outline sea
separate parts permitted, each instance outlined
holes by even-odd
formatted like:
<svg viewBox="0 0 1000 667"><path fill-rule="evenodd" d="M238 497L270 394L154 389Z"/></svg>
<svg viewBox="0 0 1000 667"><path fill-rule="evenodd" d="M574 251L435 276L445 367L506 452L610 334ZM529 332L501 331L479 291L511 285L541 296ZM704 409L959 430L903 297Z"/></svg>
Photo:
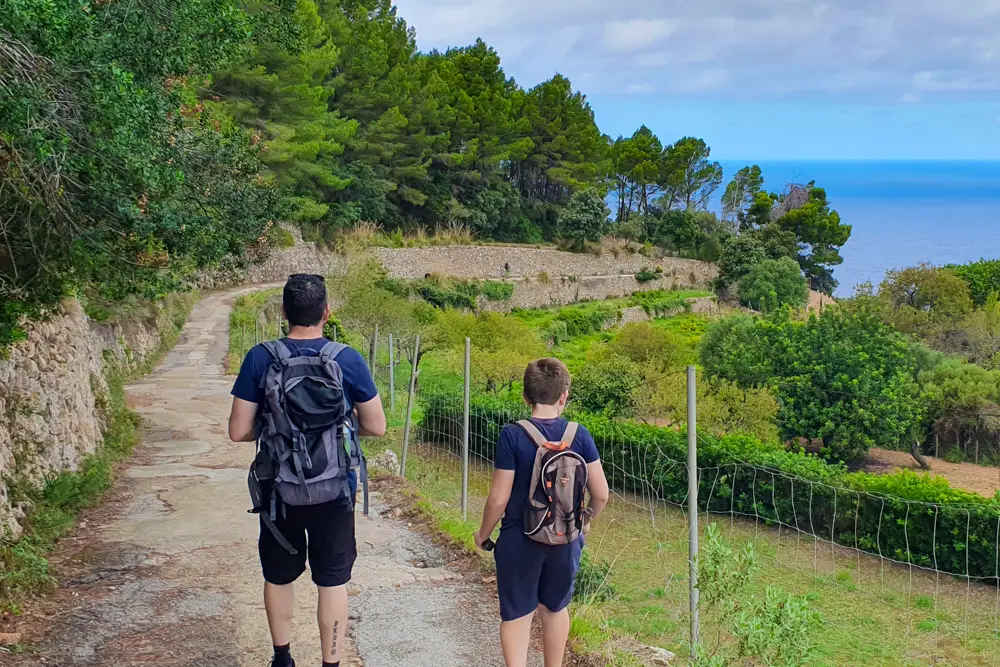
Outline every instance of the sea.
<svg viewBox="0 0 1000 667"><path fill-rule="evenodd" d="M1000 162L914 161L771 161L755 163L761 166L765 190L781 192L789 183L805 184L812 180L825 189L832 206L853 229L850 239L841 252L845 262L833 271L840 284L834 296L850 296L858 284L868 281L878 284L889 269L905 267L924 262L939 265L1000 258ZM724 185L740 167L754 162L742 161L721 161L725 174Z"/></svg>

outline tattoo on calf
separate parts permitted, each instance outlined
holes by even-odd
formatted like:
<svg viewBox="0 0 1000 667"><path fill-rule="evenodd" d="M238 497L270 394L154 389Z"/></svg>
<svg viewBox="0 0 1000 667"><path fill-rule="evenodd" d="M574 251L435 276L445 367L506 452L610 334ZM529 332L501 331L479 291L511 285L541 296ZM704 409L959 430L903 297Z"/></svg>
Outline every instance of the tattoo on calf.
<svg viewBox="0 0 1000 667"><path fill-rule="evenodd" d="M332 644L331 651L333 655L337 655L338 647L339 621L335 621L333 627L332 640Z"/></svg>

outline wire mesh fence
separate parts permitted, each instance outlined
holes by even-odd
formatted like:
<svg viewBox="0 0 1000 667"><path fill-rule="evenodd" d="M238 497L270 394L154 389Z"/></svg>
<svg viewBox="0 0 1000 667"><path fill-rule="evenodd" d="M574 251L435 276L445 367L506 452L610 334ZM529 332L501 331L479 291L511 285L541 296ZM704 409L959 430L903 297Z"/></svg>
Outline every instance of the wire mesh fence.
<svg viewBox="0 0 1000 667"><path fill-rule="evenodd" d="M813 665L1000 665L1000 517L978 506L933 503L863 492L741 460L718 461L718 442L699 434L696 507L702 531L706 522L720 524L731 543L752 542L766 566L760 575L759 589L775 584L808 600L824 621ZM590 537L587 549L598 559L611 564L614 596L584 605L617 632L682 652L689 639L689 519L688 465L682 450L640 438L626 425L611 421L595 438L612 490L612 500ZM401 428L393 443L401 456L405 435L408 442L406 477L451 525L467 537L474 530L486 499L497 440L502 427L530 415L528 407L475 388L468 408L461 377L418 377L414 385L413 423L407 435ZM374 377L392 418L402 426L407 399L399 396L400 387L408 387L411 357L389 348L388 339L375 345ZM716 620L710 612L701 620L705 641L717 641ZM680 437L678 424L656 429ZM666 424L670 420L652 415L646 421ZM396 401L384 399L396 388Z"/></svg>
<svg viewBox="0 0 1000 667"><path fill-rule="evenodd" d="M776 586L806 598L823 619L814 665L1000 665L1000 516L980 505L932 503L851 489L808 476L718 455L719 442L699 433L695 508L702 524L717 523L731 543L752 542L765 565L757 587ZM662 436L651 439L627 424L608 420L595 438L612 490L612 499L587 542L593 558L611 565L611 577L601 585L615 589L612 595L596 595L580 606L618 633L683 653L690 637L689 572L688 466L672 415L644 415ZM467 402L462 374L435 373L426 377L412 371L421 351L416 337L374 331L354 342L368 361L383 402L397 453L406 461L405 475L459 537L470 537L485 504L500 429L531 414L528 407L474 386ZM254 321L242 323L230 333L241 356L260 341L280 337L285 331L278 298L264 303ZM703 641L722 641L716 618L710 612L701 619Z"/></svg>

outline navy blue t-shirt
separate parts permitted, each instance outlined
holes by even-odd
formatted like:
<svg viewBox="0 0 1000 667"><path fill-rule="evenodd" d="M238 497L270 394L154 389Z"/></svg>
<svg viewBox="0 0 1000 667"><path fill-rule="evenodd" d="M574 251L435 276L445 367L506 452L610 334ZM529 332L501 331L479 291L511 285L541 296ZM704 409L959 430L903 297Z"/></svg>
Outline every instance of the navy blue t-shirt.
<svg viewBox="0 0 1000 667"><path fill-rule="evenodd" d="M497 446L495 468L502 470L514 470L515 474L511 496L504 514L501 530L522 529L524 509L528 499L537 446L522 428L516 424L511 424L502 429ZM588 464L599 460L599 454L592 436L586 428L580 425L571 449L581 455ZM564 434L568 423L566 419L565 418L543 419L532 418L531 421L549 441L559 441Z"/></svg>
<svg viewBox="0 0 1000 667"><path fill-rule="evenodd" d="M378 392L368 367L361 354L352 348L346 347L335 358L342 371L346 397L348 401L348 410L353 409L354 405L372 400L377 396ZM272 361L272 356L263 345L256 345L248 353L243 362L238 376L234 384L231 394L243 400L260 405L264 402L264 390L261 384ZM329 341L325 338L303 340L284 338L284 342L293 356L308 355L317 356L321 350ZM348 480L352 494L357 488L356 472L351 469Z"/></svg>

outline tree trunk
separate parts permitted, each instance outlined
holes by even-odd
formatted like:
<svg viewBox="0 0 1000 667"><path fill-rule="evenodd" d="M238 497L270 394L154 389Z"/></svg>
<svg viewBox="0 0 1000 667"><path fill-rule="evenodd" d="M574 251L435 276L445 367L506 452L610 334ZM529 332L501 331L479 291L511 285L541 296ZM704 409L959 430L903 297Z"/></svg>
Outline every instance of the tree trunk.
<svg viewBox="0 0 1000 667"><path fill-rule="evenodd" d="M915 439L911 448L911 455L923 470L930 471L931 467L928 461L921 453L919 449L919 442Z"/></svg>

